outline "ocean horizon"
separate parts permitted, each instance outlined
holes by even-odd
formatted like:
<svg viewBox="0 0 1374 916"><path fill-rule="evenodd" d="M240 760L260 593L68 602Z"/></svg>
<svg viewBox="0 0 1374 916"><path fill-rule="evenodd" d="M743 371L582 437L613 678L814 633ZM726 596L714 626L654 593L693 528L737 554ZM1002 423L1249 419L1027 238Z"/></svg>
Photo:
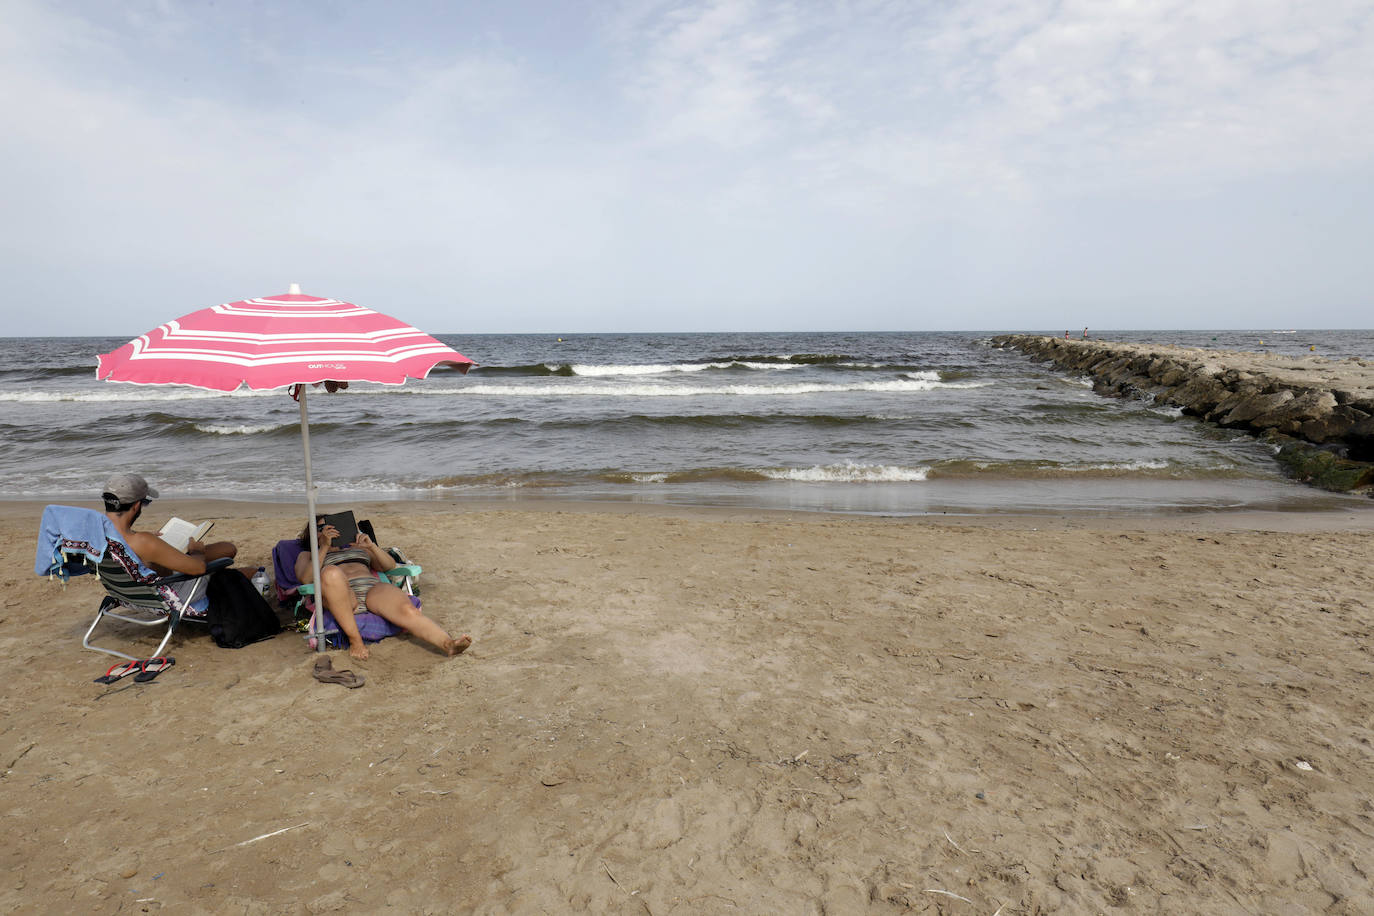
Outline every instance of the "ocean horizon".
<svg viewBox="0 0 1374 916"><path fill-rule="evenodd" d="M1094 395L1089 382L989 345L994 332L814 332L643 334L435 334L479 364L468 376L442 369L399 387L355 384L346 392L309 398L314 475L324 503L365 499L506 501L540 499L913 515L928 514L1152 514L1225 509L1306 510L1366 505L1368 500L1315 490L1285 477L1268 446L1249 435L1216 427L1145 399L1114 399ZM126 342L124 337L0 338L0 424L10 447L0 457L0 500L89 500L113 469L142 472L167 497L296 501L304 489L298 406L283 390L224 394L177 386L142 386L96 381L95 357ZM1092 338L1341 359L1374 355L1374 330L1094 331Z"/></svg>

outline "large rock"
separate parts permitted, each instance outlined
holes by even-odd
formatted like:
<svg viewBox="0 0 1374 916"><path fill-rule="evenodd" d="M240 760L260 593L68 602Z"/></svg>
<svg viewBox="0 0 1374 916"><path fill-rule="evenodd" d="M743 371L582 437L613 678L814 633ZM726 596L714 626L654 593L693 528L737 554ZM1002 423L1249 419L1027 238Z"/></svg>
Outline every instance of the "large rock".
<svg viewBox="0 0 1374 916"><path fill-rule="evenodd" d="M1253 418L1251 425L1258 429L1275 429L1287 435L1299 435L1303 424L1314 421L1333 422L1337 419L1334 412L1337 406L1336 400L1330 392L1313 390L1301 393L1287 400L1276 408Z"/></svg>
<svg viewBox="0 0 1374 916"><path fill-rule="evenodd" d="M1206 418L1211 421L1221 423L1230 413L1241 405L1263 395L1262 389L1246 379L1227 387L1225 393L1207 414Z"/></svg>
<svg viewBox="0 0 1374 916"><path fill-rule="evenodd" d="M1183 408L1187 413L1204 416L1216 407L1229 392L1227 388L1213 376L1196 375L1175 389L1169 396L1170 402Z"/></svg>
<svg viewBox="0 0 1374 916"><path fill-rule="evenodd" d="M1367 416L1354 422L1350 427L1340 438L1349 446L1351 458L1362 461L1374 462L1374 417Z"/></svg>
<svg viewBox="0 0 1374 916"><path fill-rule="evenodd" d="M1178 386L1190 379L1195 373L1190 367L1176 363L1170 363L1157 374L1152 376L1162 385L1171 388Z"/></svg>
<svg viewBox="0 0 1374 916"><path fill-rule="evenodd" d="M1310 442L1323 443L1338 440L1344 435L1351 443L1352 457L1357 457L1353 452L1363 424L1369 423L1374 434L1374 422L1370 421L1369 415L1348 406L1338 405L1325 416L1317 416L1302 422L1299 431L1295 435Z"/></svg>

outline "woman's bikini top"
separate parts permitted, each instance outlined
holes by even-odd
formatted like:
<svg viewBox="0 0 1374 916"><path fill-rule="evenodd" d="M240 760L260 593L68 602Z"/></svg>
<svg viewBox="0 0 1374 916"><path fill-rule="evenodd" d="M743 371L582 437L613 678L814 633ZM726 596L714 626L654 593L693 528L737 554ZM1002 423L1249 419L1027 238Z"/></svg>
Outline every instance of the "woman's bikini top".
<svg viewBox="0 0 1374 916"><path fill-rule="evenodd" d="M335 565L352 562L358 562L371 567L371 554L366 549L359 547L351 547L327 553L321 560L321 566Z"/></svg>

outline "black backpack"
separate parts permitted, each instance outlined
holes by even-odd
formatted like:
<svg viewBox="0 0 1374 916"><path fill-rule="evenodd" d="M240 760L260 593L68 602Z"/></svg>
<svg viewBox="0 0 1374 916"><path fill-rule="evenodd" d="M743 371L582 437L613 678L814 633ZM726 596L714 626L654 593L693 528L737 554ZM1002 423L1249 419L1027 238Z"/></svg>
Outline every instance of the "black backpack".
<svg viewBox="0 0 1374 916"><path fill-rule="evenodd" d="M275 613L243 574L233 569L220 569L211 574L207 589L209 604L207 619L211 636L217 645L223 648L238 648L276 635L282 628Z"/></svg>

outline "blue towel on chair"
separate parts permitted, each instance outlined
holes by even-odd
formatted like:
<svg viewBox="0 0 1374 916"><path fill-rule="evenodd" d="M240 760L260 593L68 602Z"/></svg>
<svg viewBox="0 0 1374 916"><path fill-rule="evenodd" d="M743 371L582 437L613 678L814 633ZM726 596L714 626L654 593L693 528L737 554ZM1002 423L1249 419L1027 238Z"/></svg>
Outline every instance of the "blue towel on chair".
<svg viewBox="0 0 1374 916"><path fill-rule="evenodd" d="M71 554L77 554L89 558L92 565L97 564L105 554L107 543L112 540L125 544L113 523L102 513L91 509L50 504L44 510L41 520L35 559L35 574L44 576L57 575L64 581L70 576L88 572L91 568Z"/></svg>

